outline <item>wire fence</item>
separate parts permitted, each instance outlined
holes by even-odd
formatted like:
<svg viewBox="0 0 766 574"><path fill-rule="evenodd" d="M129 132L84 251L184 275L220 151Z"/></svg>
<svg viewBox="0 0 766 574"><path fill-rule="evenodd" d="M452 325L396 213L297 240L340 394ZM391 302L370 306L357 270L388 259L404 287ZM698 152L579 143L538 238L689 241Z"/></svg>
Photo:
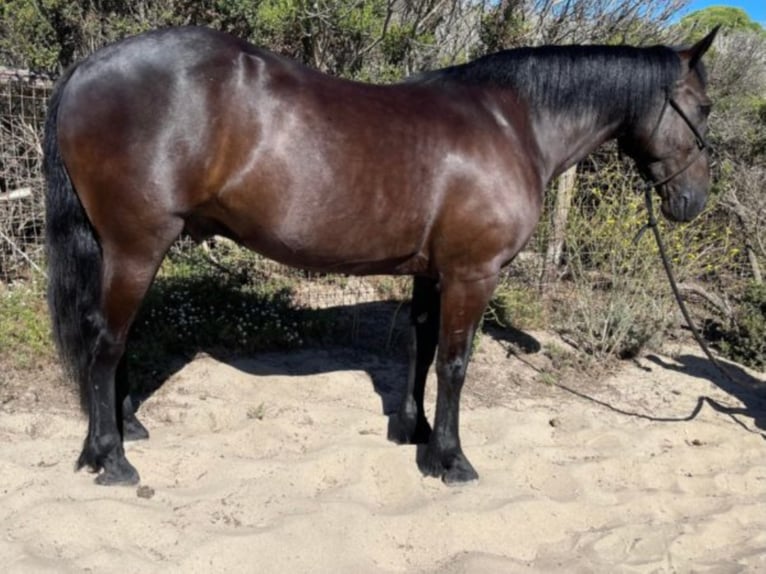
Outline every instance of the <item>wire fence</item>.
<svg viewBox="0 0 766 574"><path fill-rule="evenodd" d="M44 235L44 218L43 181L41 171L42 148L41 138L47 100L53 83L51 78L21 70L16 70L0 67L0 278L4 283L26 279L42 270Z"/></svg>

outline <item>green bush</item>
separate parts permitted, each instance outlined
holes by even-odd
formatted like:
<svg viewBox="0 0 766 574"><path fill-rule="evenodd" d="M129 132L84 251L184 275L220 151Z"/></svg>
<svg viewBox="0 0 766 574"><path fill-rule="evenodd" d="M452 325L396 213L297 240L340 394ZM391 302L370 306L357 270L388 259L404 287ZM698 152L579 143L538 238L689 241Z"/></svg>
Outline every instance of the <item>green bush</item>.
<svg viewBox="0 0 766 574"><path fill-rule="evenodd" d="M763 368L766 364L766 285L753 283L746 288L741 302L737 309L734 324L724 335L724 340L721 345L723 351L729 358L755 368Z"/></svg>
<svg viewBox="0 0 766 574"><path fill-rule="evenodd" d="M560 303L553 305L554 327L574 345L597 358L613 356L624 358L636 356L645 347L659 344L669 327L673 314L668 291L657 256L657 251L649 233L638 245L633 238L647 219L642 196L636 193L631 181L622 174L615 164L603 166L596 174L583 174L579 179L567 225L566 253L569 282L561 287ZM664 232L672 231L667 240L675 246L682 244L677 238L678 229L670 230L665 226Z"/></svg>
<svg viewBox="0 0 766 574"><path fill-rule="evenodd" d="M539 291L535 288L519 286L506 281L500 284L497 288L487 310L486 319L503 327L512 326L521 330L542 328L545 323L544 307Z"/></svg>
<svg viewBox="0 0 766 574"><path fill-rule="evenodd" d="M0 362L4 369L29 369L40 365L54 356L54 349L42 283L31 282L5 286L0 283Z"/></svg>
<svg viewBox="0 0 766 574"><path fill-rule="evenodd" d="M624 358L635 356L645 347L657 347L670 331L678 327L680 320L652 233L645 233L640 241L635 241L636 234L646 222L647 215L640 183L633 171L607 148L597 156L597 169L590 169L587 162L581 166L567 223L565 252L566 266L565 280L554 286L551 306L552 327L566 336L571 343L597 357L615 356ZM703 213L690 224L672 224L659 214L659 198L655 199L655 212L662 237L679 283L704 284L713 292L719 285L731 290L742 267L741 237L736 231L736 222L721 209L720 198L714 190Z"/></svg>

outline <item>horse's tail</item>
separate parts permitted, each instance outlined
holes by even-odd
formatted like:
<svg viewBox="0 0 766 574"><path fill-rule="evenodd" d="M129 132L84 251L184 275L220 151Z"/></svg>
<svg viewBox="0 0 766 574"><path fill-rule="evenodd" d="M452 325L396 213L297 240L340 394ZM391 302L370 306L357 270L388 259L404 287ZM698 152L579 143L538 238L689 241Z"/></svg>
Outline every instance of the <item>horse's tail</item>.
<svg viewBox="0 0 766 574"><path fill-rule="evenodd" d="M62 96L76 66L72 66L58 82L50 99L45 127L43 167L47 182L46 203L46 241L48 265L48 304L51 316L53 336L66 373L79 384L81 407L87 411L89 399L87 387L93 354L104 322L101 309L102 263L102 252L97 236L76 193L60 152L58 140L58 114Z"/></svg>

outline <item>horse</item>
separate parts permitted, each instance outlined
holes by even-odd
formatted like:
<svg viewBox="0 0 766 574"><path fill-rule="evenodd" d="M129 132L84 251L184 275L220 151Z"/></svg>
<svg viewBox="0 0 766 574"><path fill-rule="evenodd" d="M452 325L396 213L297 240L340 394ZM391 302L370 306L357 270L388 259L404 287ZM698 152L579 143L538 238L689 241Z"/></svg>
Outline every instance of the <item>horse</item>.
<svg viewBox="0 0 766 574"><path fill-rule="evenodd" d="M88 467L101 485L138 484L140 475L124 454L124 441L148 436L129 406L125 351L130 326L168 249L183 231L198 240L219 234L281 263L312 271L413 276L408 376L401 406L389 421L388 438L397 443L421 444L417 464L422 473L455 485L479 478L462 449L459 433L459 404L474 334L503 269L524 247L541 216L544 189L551 180L607 140L614 139L656 188L665 218L685 223L703 210L710 186L710 159L703 143L710 106L702 57L711 45L717 29L690 47L548 46L501 51L461 64L422 73L395 84L377 85L335 78L221 32L203 28L181 27L146 32L101 48L65 71L51 95L44 136L49 309L58 353L69 377L76 381L89 428L75 468ZM438 392L432 427L424 414L424 386L434 358Z"/></svg>

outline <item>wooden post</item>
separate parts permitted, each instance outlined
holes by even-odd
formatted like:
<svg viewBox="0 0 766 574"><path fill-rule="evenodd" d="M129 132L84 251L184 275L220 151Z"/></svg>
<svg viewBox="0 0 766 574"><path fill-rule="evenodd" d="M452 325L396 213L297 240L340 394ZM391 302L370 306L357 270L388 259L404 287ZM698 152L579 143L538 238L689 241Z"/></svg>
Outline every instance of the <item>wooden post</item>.
<svg viewBox="0 0 766 574"><path fill-rule="evenodd" d="M576 180L576 165L571 167L559 176L556 197L553 207L551 231L544 263L544 271L542 277L543 283L547 283L556 279L558 269L562 262L567 221L573 197Z"/></svg>

